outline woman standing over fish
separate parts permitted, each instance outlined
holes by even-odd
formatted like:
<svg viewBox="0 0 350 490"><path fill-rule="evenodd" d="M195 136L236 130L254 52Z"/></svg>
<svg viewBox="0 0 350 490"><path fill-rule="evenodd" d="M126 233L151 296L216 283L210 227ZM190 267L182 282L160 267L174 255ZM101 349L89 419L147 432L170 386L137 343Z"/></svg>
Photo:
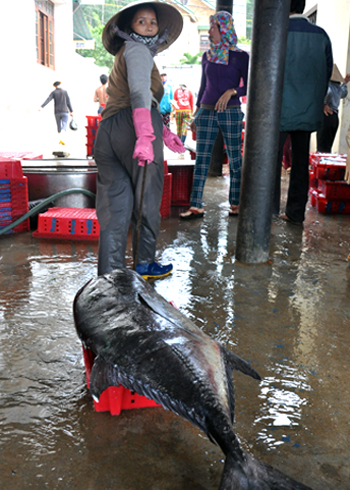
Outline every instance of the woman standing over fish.
<svg viewBox="0 0 350 490"><path fill-rule="evenodd" d="M111 18L104 28L102 39L105 49L115 56L114 66L109 77L108 98L99 127L94 150L95 160L98 168L96 209L100 227L98 266L98 274L102 275L115 269L126 266L125 256L129 226L131 222L133 234L133 248L135 261L135 247L139 241L138 247L136 271L144 277L163 277L171 272L173 264L161 265L155 262L156 244L160 227L160 205L162 196L164 173L163 142L173 151L184 152L180 139L163 125L159 109L159 105L164 92L161 78L153 58L158 53L169 47L181 33L183 22L182 17L178 10L168 4L155 1L149 2L137 2L127 5ZM139 239L136 231L141 201L142 211ZM141 199L142 181L146 164L147 168L143 199Z"/></svg>
<svg viewBox="0 0 350 490"><path fill-rule="evenodd" d="M204 213L202 198L205 183L211 158L212 150L220 127L228 155L230 172L229 215L237 215L239 211L239 204L242 160L241 153L242 122L243 116L240 105L240 97L246 95L249 57L247 53L237 48L237 36L235 31L232 17L228 12L220 11L210 17L210 49L202 55L202 75L201 84L196 104L197 108L194 114L195 118L191 125L191 130L196 131L197 151L193 182L189 210L179 216L183 219L189 220L203 217Z"/></svg>

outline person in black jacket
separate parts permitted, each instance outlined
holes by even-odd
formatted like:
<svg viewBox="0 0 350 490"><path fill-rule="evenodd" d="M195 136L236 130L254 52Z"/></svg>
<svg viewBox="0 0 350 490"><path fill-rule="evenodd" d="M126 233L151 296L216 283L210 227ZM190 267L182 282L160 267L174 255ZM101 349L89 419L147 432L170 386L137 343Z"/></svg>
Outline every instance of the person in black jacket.
<svg viewBox="0 0 350 490"><path fill-rule="evenodd" d="M320 129L322 125L324 101L332 71L333 65L332 46L328 35L322 28L311 23L306 16L302 15L305 7L305 0L291 0L285 68L280 125L279 155L278 155L273 206L273 214L278 215L280 210L280 196L283 147L288 135L290 135L292 160L287 200L285 212L281 217L287 222L301 226L305 218L305 209L308 198L309 178L309 150L311 133Z"/></svg>
<svg viewBox="0 0 350 490"><path fill-rule="evenodd" d="M65 132L67 128L68 119L69 119L68 115L73 116L73 111L68 92L60 88L61 82L57 80L53 85L55 88L55 90L51 92L49 96L46 100L42 105L41 108L43 108L52 100L54 100L54 110L57 126L58 133ZM62 136L58 144L65 145Z"/></svg>

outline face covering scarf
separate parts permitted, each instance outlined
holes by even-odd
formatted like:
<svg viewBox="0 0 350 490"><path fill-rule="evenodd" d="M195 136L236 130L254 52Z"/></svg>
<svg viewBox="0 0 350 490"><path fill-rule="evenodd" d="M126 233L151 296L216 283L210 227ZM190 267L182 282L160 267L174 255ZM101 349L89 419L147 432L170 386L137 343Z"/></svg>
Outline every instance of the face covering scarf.
<svg viewBox="0 0 350 490"><path fill-rule="evenodd" d="M139 34L134 31L131 31L129 35L131 36L129 37L138 42L140 42L148 46L148 47L152 47L155 44L159 37L158 33L154 36L144 36Z"/></svg>
<svg viewBox="0 0 350 490"><path fill-rule="evenodd" d="M228 12L220 11L210 17L210 23L216 23L219 27L222 40L216 43L210 39L210 48L207 54L207 60L213 63L228 65L229 59L229 51L235 51L239 52L241 51L237 46L237 35L234 26L232 16Z"/></svg>
<svg viewBox="0 0 350 490"><path fill-rule="evenodd" d="M165 29L164 33L160 38L158 33L152 37L147 36L143 36L132 31L128 34L120 30L116 24L113 28L113 33L119 37L125 40L131 40L145 44L150 50L153 57L157 54L157 51L160 44L167 40L168 36L168 29Z"/></svg>

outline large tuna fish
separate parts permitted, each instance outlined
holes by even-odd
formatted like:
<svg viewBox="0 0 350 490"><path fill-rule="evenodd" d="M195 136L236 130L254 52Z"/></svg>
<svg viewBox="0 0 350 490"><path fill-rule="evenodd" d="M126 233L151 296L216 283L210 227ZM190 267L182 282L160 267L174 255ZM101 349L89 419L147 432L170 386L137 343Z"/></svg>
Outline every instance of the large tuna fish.
<svg viewBox="0 0 350 490"><path fill-rule="evenodd" d="M235 369L256 379L260 379L258 373L246 362L209 337L163 298L140 276L131 270L119 269L88 282L77 294L74 303L74 315L77 332L84 345L96 354L91 374L90 390L96 400L107 387L120 385L152 399L191 422L205 432L209 439L218 444L226 456L225 464L219 490L304 490L308 488L273 468L260 462L242 450L233 428L234 412L234 389L231 372Z"/></svg>

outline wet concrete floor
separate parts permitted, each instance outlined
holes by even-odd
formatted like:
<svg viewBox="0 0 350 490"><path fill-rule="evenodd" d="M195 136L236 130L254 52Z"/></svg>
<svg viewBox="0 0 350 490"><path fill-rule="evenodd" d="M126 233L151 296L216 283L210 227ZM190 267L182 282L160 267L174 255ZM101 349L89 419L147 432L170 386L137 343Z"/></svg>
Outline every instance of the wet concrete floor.
<svg viewBox="0 0 350 490"><path fill-rule="evenodd" d="M309 206L303 231L278 219L272 223L271 262L260 265L245 265L235 261L236 218L228 217L228 179L208 178L205 192L206 214L203 220L187 223L178 220L179 208L172 208L172 217L162 220L157 258L164 263L172 260L175 270L171 276L154 283L156 290L167 299L171 300L203 330L252 363L262 377L261 383L235 372L236 402L236 431L244 448L258 458L278 468L316 490L348 490L350 486L350 402L349 371L350 266L347 257L350 252L350 215L322 215ZM41 489L114 490L217 490L223 468L223 454L198 429L161 407L123 411L119 416L95 412L86 386L81 347L75 331L72 315L72 302L76 291L97 272L97 243L38 240L29 233L0 237L0 489L5 490ZM130 248L127 259L131 267Z"/></svg>

